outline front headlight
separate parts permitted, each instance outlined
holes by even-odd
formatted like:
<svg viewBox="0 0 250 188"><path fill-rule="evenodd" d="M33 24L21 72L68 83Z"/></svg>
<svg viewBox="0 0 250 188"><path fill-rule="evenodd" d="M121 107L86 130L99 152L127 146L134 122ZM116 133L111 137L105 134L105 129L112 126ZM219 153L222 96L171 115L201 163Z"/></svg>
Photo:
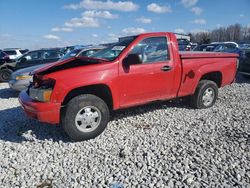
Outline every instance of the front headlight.
<svg viewBox="0 0 250 188"><path fill-rule="evenodd" d="M17 80L22 80L31 79L33 77L30 75L19 75L14 78Z"/></svg>
<svg viewBox="0 0 250 188"><path fill-rule="evenodd" d="M31 88L33 87L29 88L29 95L32 99L42 102L49 102L52 94L52 89L50 88L45 89L39 88Z"/></svg>
<svg viewBox="0 0 250 188"><path fill-rule="evenodd" d="M40 79L36 76L34 76L32 85L29 87L28 92L30 97L35 100L42 102L49 102L51 98L52 92L55 84L55 80L50 78L44 78L44 80Z"/></svg>

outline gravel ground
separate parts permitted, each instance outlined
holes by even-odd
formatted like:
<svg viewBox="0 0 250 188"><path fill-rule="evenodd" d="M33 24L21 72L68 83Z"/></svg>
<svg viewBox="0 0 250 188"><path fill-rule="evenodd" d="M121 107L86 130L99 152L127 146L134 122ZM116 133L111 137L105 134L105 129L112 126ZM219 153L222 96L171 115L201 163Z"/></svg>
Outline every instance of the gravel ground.
<svg viewBox="0 0 250 188"><path fill-rule="evenodd" d="M239 77L236 83L219 90L219 99L213 108L202 110L195 110L177 101L154 104L114 113L111 121L102 135L93 140L76 143L71 142L62 131L60 127L47 125L27 118L20 107L17 99L18 93L8 89L7 84L0 83L0 187L98 187L149 187L250 187L250 81Z"/></svg>

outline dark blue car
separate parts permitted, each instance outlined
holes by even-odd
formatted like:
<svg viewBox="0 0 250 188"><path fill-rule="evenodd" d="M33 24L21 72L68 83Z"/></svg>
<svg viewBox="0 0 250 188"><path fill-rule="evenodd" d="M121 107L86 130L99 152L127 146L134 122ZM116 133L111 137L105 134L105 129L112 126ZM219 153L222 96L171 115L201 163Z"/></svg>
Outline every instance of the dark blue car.
<svg viewBox="0 0 250 188"><path fill-rule="evenodd" d="M205 44L199 45L194 48L193 51L206 51L223 52L232 53L236 53L240 55L241 55L241 49L240 49L238 44L233 42L217 42L219 43L215 42L217 43Z"/></svg>
<svg viewBox="0 0 250 188"><path fill-rule="evenodd" d="M237 44L232 42L227 42L229 43L224 43L217 46L216 47L214 50L214 51L219 52L235 53L239 54L239 62L238 73L241 74L246 77L250 78L250 49L248 48L242 47Z"/></svg>
<svg viewBox="0 0 250 188"><path fill-rule="evenodd" d="M218 52L223 52L232 53L236 53L240 55L241 55L242 50L240 49L238 44L233 42L224 42L226 43L221 43L217 44L217 45L213 51Z"/></svg>
<svg viewBox="0 0 250 188"><path fill-rule="evenodd" d="M238 73L244 76L245 77L250 78L250 48L246 48L248 49L242 49L242 52L240 58L239 64Z"/></svg>

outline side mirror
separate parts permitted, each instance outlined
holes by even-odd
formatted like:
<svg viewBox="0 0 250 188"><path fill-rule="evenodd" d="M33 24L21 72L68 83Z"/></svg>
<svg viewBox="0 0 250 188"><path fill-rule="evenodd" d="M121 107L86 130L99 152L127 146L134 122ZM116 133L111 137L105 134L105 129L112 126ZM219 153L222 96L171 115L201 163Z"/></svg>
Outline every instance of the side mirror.
<svg viewBox="0 0 250 188"><path fill-rule="evenodd" d="M141 64L142 62L142 61L139 54L130 54L123 60L123 64L128 67L128 66L137 64Z"/></svg>

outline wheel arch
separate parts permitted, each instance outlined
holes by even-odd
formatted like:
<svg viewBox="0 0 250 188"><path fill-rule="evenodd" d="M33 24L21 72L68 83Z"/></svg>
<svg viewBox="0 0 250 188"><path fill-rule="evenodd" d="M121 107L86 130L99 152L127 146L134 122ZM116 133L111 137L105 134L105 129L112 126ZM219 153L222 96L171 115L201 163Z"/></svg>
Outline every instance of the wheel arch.
<svg viewBox="0 0 250 188"><path fill-rule="evenodd" d="M62 103L62 106L68 105L66 104L73 98L79 95L84 94L92 94L102 99L108 105L109 109L113 110L113 99L111 90L108 85L102 84L94 84L96 85L92 85L75 88L68 92L66 96L65 95L64 99Z"/></svg>
<svg viewBox="0 0 250 188"><path fill-rule="evenodd" d="M9 69L14 72L14 68L11 66L7 65L2 67L1 66L0 70Z"/></svg>
<svg viewBox="0 0 250 188"><path fill-rule="evenodd" d="M222 84L222 73L219 71L212 71L214 72L210 72L206 73L200 77L200 79L198 83L198 85L200 81L203 80L208 80L213 81L217 84L218 88L220 88Z"/></svg>

